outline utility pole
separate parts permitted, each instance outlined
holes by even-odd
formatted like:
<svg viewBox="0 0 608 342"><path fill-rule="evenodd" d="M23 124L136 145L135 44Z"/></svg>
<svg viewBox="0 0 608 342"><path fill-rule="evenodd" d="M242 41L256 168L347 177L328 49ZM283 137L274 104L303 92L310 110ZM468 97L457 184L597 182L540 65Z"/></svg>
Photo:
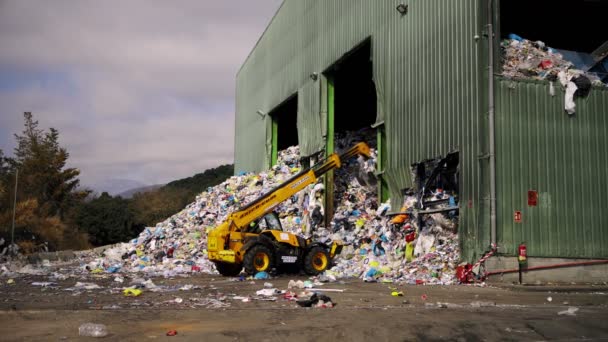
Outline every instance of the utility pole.
<svg viewBox="0 0 608 342"><path fill-rule="evenodd" d="M16 215L17 190L18 186L18 169L16 169L15 180L15 188L14 197L13 216L12 222L11 241L11 249L14 243L15 219Z"/></svg>

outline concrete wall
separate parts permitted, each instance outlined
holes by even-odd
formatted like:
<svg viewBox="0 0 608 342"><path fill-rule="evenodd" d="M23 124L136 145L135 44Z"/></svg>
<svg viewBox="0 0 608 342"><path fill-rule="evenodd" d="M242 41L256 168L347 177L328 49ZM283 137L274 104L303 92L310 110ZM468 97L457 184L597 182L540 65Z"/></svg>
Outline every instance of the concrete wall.
<svg viewBox="0 0 608 342"><path fill-rule="evenodd" d="M557 284L566 283L603 283L608 282L608 264L571 267L564 267L553 269L528 271L523 273L523 284L542 284L553 283ZM518 262L516 257L497 257L486 260L486 272L509 269L514 269L518 268ZM573 259L551 258L528 258L528 267L549 265L582 261L591 261L588 259ZM489 283L518 283L518 273L510 273L508 274L491 276L488 280Z"/></svg>

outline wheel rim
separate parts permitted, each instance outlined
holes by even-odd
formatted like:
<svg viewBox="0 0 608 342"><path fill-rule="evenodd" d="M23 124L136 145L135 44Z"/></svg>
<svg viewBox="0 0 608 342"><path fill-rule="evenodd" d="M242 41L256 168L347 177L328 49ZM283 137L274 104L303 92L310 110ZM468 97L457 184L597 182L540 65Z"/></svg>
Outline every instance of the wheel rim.
<svg viewBox="0 0 608 342"><path fill-rule="evenodd" d="M263 252L259 252L255 254L254 261L254 267L256 271L265 271L268 267L270 263L270 259L268 255Z"/></svg>
<svg viewBox="0 0 608 342"><path fill-rule="evenodd" d="M312 259L312 267L317 271L323 271L326 269L328 262L326 254L322 252L319 252L315 253Z"/></svg>

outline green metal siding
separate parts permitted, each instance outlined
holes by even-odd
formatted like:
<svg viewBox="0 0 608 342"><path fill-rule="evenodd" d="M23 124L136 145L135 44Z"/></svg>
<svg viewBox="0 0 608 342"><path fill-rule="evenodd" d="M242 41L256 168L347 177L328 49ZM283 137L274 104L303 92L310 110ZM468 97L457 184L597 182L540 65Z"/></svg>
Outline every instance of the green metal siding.
<svg viewBox="0 0 608 342"><path fill-rule="evenodd" d="M322 121L326 119L320 110L320 101L321 81L307 83L298 92L298 115L297 119L298 131L298 138L301 155L308 156L323 149L323 126Z"/></svg>
<svg viewBox="0 0 608 342"><path fill-rule="evenodd" d="M608 257L608 217L605 212L608 207L608 118L608 90L594 88L588 98L576 100L576 114L571 117L564 112L564 93L560 86L555 87L555 96L549 95L549 82L514 81L498 78L496 93L496 124L497 185L498 243L503 253L515 255L520 242L526 242L529 256L546 257ZM527 203L527 190L536 190L539 194L538 205L530 208ZM522 223L514 223L514 211L522 211Z"/></svg>
<svg viewBox="0 0 608 342"><path fill-rule="evenodd" d="M378 106L377 123L384 122L387 156L384 175L394 205L401 206L401 189L411 186L410 164L424 159L439 156L456 149L460 150L461 166L461 242L465 258L472 259L489 245L489 227L486 223L488 199L485 175L487 160L479 157L487 153L485 145L486 113L485 49L487 42L482 33L485 22L481 0L409 0L409 12L402 17L395 9L400 0L286 0L240 70L237 79L237 103L235 157L236 171L258 171L267 167L271 150L270 125L256 113L257 109L268 112L298 90L300 105L307 107L298 109L298 136L305 155L325 147L327 112L327 90L324 76L314 82L309 76L314 72L321 74L342 56L367 38L371 37L374 80L377 88Z"/></svg>

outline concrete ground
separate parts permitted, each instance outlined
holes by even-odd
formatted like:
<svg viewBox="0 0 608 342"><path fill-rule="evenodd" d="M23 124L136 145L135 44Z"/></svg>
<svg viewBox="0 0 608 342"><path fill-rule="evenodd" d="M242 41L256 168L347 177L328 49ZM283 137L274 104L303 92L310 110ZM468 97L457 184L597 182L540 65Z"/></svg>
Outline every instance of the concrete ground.
<svg viewBox="0 0 608 342"><path fill-rule="evenodd" d="M279 295L275 302L254 298L267 281L279 290L286 290L290 279L306 280L305 276L286 276L264 281L236 281L218 276L198 275L189 278L153 279L154 284L165 287L165 291L156 293L147 290L139 297L125 297L120 288L130 283L129 277L122 285L113 281L113 277L103 276L96 278L63 280L50 287L32 286L33 281L47 281L47 277L33 276L16 278L14 284L7 284L7 279L0 279L0 341L63 341L94 340L78 336L78 327L83 323L89 322L106 324L109 334L104 340L119 341L164 340L201 341L479 341L527 341L552 340L557 341L608 340L608 286L546 287L523 286L499 287L453 286L407 286L395 284L367 283L355 279L340 283L328 283L318 288L344 290L340 292L325 291L338 306L331 308L303 308ZM77 291L68 291L78 280L99 284L103 289ZM193 285L194 289L183 291L177 290L184 285ZM391 291L403 291L403 297L393 297ZM168 330L177 330L177 336L165 336ZM244 302L234 296L248 297L250 301ZM571 314L565 314L570 307Z"/></svg>

